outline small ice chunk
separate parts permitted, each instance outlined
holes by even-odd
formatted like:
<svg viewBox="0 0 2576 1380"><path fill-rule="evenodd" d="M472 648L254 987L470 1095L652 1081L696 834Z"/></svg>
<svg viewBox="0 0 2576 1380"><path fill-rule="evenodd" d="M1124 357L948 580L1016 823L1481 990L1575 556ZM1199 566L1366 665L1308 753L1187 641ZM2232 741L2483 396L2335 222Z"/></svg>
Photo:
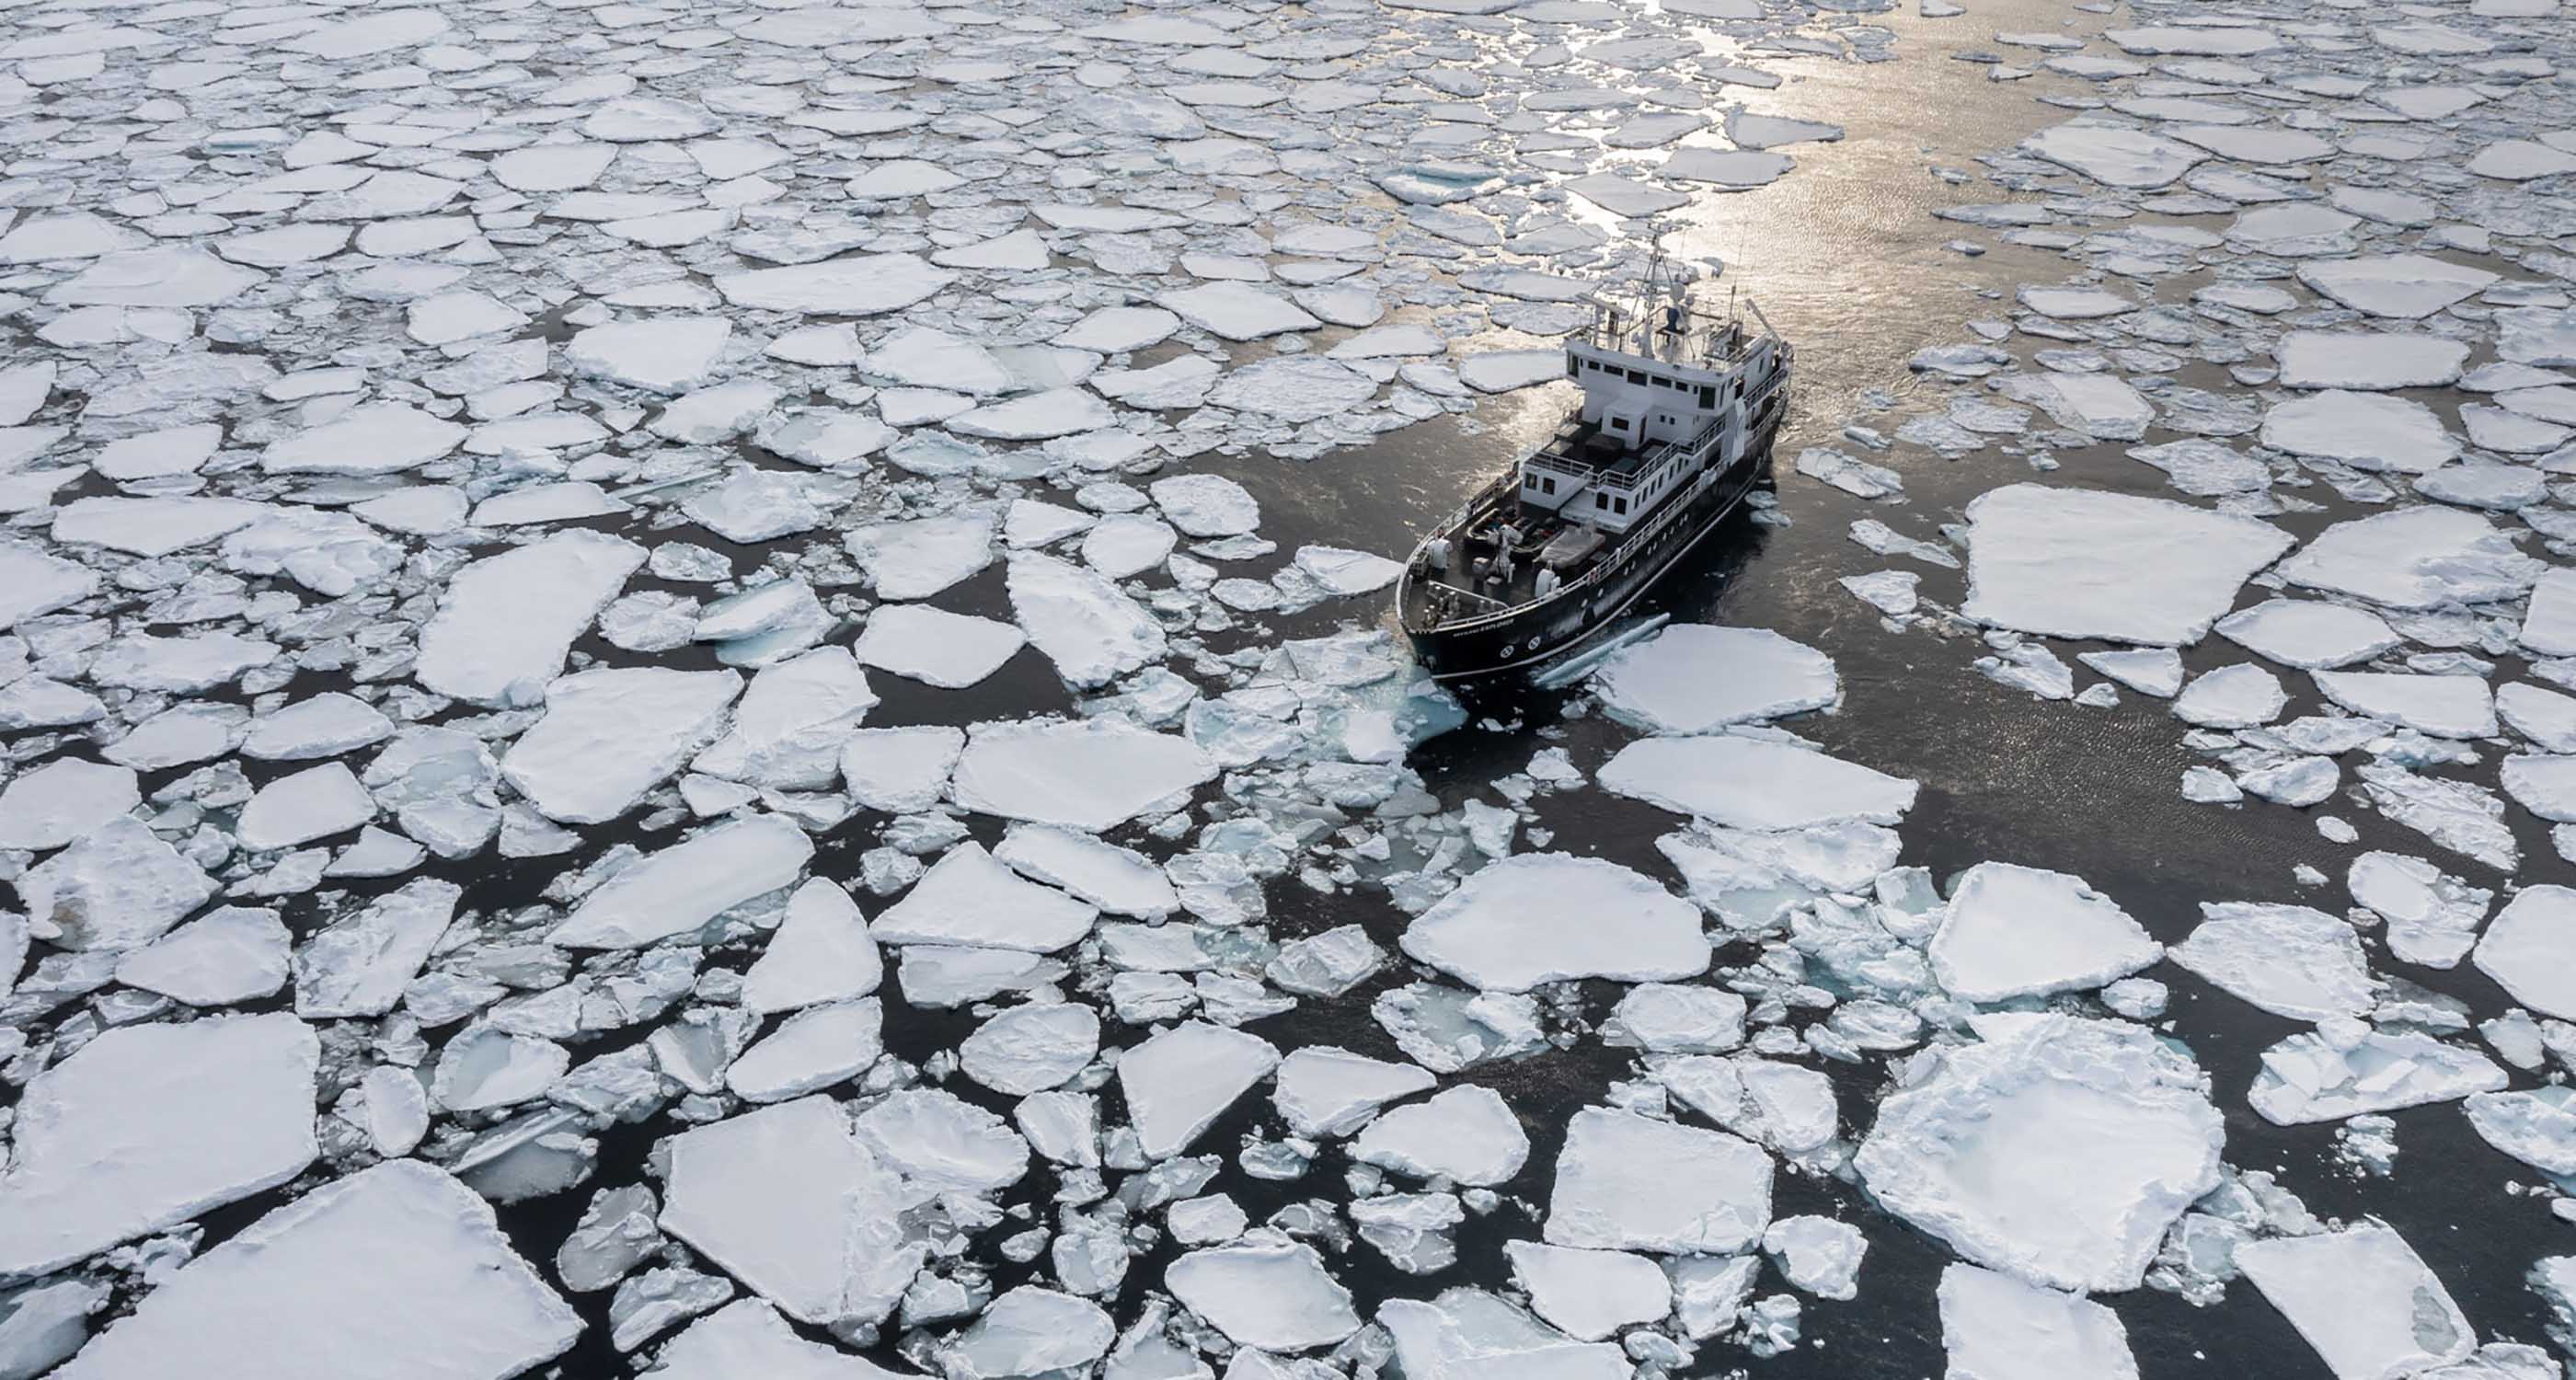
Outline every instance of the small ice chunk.
<svg viewBox="0 0 2576 1380"><path fill-rule="evenodd" d="M825 646L760 669L736 706L732 730L694 758L691 767L702 773L775 789L800 790L828 788L841 765L846 742L867 711L879 701L848 649Z"/></svg>
<svg viewBox="0 0 2576 1380"><path fill-rule="evenodd" d="M2474 675L2425 675L2354 672L2318 671L2313 677L2326 698L2358 715L2384 720L2438 738L2475 738L2493 736L2498 730L2491 694L2484 679Z"/></svg>
<svg viewBox="0 0 2576 1380"><path fill-rule="evenodd" d="M2303 669L2328 669L2366 660L2400 645L2402 640L2376 615L2362 609L2317 601L2274 599L2224 617L2214 627L2220 635L2276 663Z"/></svg>
<svg viewBox="0 0 2576 1380"><path fill-rule="evenodd" d="M2428 860L2374 850L2356 858L2347 873L2347 885L2357 903L2376 913L2386 922L2389 947L2401 960L2438 968L2450 968L2468 953L2494 894L2446 875Z"/></svg>
<svg viewBox="0 0 2576 1380"><path fill-rule="evenodd" d="M959 275L907 252L847 255L819 262L715 274L712 284L731 306L823 316L865 316L899 310L933 296L955 282Z"/></svg>
<svg viewBox="0 0 2576 1380"><path fill-rule="evenodd" d="M896 1374L840 1349L801 1338L766 1299L740 1298L694 1322L661 1350L653 1376L658 1380L737 1380L753 1375L768 1380L884 1380Z"/></svg>
<svg viewBox="0 0 2576 1380"><path fill-rule="evenodd" d="M46 851L64 846L134 809L140 802L136 772L126 767L67 757L51 760L13 779L0 794L0 848Z"/></svg>
<svg viewBox="0 0 2576 1380"><path fill-rule="evenodd" d="M882 1051L882 1011L878 1000L871 998L807 1006L787 1018L776 1029L744 1050L726 1070L725 1083L729 1090L751 1103L779 1102L828 1087L863 1073Z"/></svg>
<svg viewBox="0 0 2576 1380"><path fill-rule="evenodd" d="M1462 1287L1445 1290L1432 1302L1393 1297L1379 1306L1378 1323L1393 1338L1396 1361L1407 1380L1470 1380L1485 1376L1544 1376L1551 1380L1628 1380L1635 1367L1616 1343L1581 1343L1489 1293ZM1497 0L1402 0L1406 6L1452 8Z"/></svg>
<svg viewBox="0 0 2576 1380"><path fill-rule="evenodd" d="M1178 895L1161 867L1146 856L1075 831L1048 825L1014 824L995 851L995 856L1021 874L1063 889L1109 913L1157 920L1180 907Z"/></svg>
<svg viewBox="0 0 2576 1380"><path fill-rule="evenodd" d="M99 575L82 565L50 556L20 542L0 543L0 632L26 620L63 609L90 596L98 587Z"/></svg>
<svg viewBox="0 0 2576 1380"><path fill-rule="evenodd" d="M2173 702L2170 712L2187 723L2210 729L2244 729L2267 723L2279 715L2287 703L2287 695L2278 678L2257 664L2241 663L2217 668L2193 680Z"/></svg>
<svg viewBox="0 0 2576 1380"><path fill-rule="evenodd" d="M2531 588L2546 566L2519 553L2505 535L2479 514L2436 505L2425 505L2335 524L2282 564L2279 573L2292 584L2353 596L2399 610L2430 610L2451 603L2477 603L2516 597Z"/></svg>
<svg viewBox="0 0 2576 1380"><path fill-rule="evenodd" d="M843 1320L874 1321L890 1312L924 1259L925 1247L907 1236L897 1217L914 1199L896 1170L886 1165L854 1134L844 1109L824 1095L814 1095L771 1105L681 1132L668 1143L667 1198L659 1223L798 1321L826 1325Z"/></svg>
<svg viewBox="0 0 2576 1380"><path fill-rule="evenodd" d="M2175 181L2210 156L2202 150L2134 128L2077 120L2052 126L2022 141L2021 148L2041 159L2067 167L2109 187L2137 190L2159 188Z"/></svg>
<svg viewBox="0 0 2576 1380"><path fill-rule="evenodd" d="M1601 1027L1605 1044L1642 1048L1655 1053L1720 1053L1743 1043L1748 1004L1744 997L1715 987L1646 983L1630 988Z"/></svg>
<svg viewBox="0 0 2576 1380"><path fill-rule="evenodd" d="M1167 648L1164 631L1151 615L1098 573L1037 551L1024 551L1011 556L1007 583L1014 614L1032 643L1054 663L1060 677L1077 688L1096 687L1162 659Z"/></svg>
<svg viewBox="0 0 2576 1380"><path fill-rule="evenodd" d="M289 848L353 829L375 817L377 803L346 765L333 760L281 778L261 787L240 813L236 832L242 846L253 852Z"/></svg>
<svg viewBox="0 0 2576 1380"><path fill-rule="evenodd" d="M336 756L392 737L394 726L384 714L362 700L340 692L324 692L253 720L241 747L243 755L260 760L291 761Z"/></svg>
<svg viewBox="0 0 2576 1380"><path fill-rule="evenodd" d="M1820 1216L1797 1216L1776 1220L1766 1231L1762 1242L1765 1253L1775 1258L1792 1285L1816 1297L1846 1301L1857 1296L1857 1274L1868 1245L1858 1229L1848 1224Z"/></svg>
<svg viewBox="0 0 2576 1380"><path fill-rule="evenodd" d="M2184 669L2179 654L2170 648L2159 647L2082 653L2078 658L2083 664L2122 685L2143 694L2170 699L2179 693L2183 685Z"/></svg>
<svg viewBox="0 0 2576 1380"><path fill-rule="evenodd" d="M2247 1092L2247 1102L2269 1121L2281 1125L2327 1121L2445 1101L2505 1087L2507 1074L2476 1049L2446 1044L2430 1036L2406 1031L2375 1031L2349 1018L2334 1018L2315 1031L2293 1035L2263 1052L2261 1069Z"/></svg>
<svg viewBox="0 0 2576 1380"><path fill-rule="evenodd" d="M2475 295L2498 281L2491 271L2411 253L2327 259L2302 263L2296 271L2302 282L2323 296L2371 316L2418 320Z"/></svg>
<svg viewBox="0 0 2576 1380"><path fill-rule="evenodd" d="M839 754L839 770L854 800L862 808L899 814L926 810L937 804L945 793L953 766L963 750L965 732L948 726L923 726L859 730L849 733Z"/></svg>
<svg viewBox="0 0 2576 1380"><path fill-rule="evenodd" d="M271 443L262 454L261 466L269 472L374 475L414 468L444 456L466 438L467 428L399 403L377 403L358 406L321 425Z"/></svg>
<svg viewBox="0 0 2576 1380"><path fill-rule="evenodd" d="M2360 331L2293 330L2284 334L2274 348L2283 387L2303 389L2353 389L2373 391L2445 385L2458 378L2469 353L2468 345L2441 336Z"/></svg>
<svg viewBox="0 0 2576 1380"><path fill-rule="evenodd" d="M575 333L565 344L565 357L574 372L656 393L678 395L704 382L731 336L732 322L722 317L665 316L590 326Z"/></svg>
<svg viewBox="0 0 2576 1380"><path fill-rule="evenodd" d="M1001 1295L941 1353L941 1365L947 1380L1001 1380L1005 1377L1053 1375L1062 1372L1082 1373L1109 1350L1117 1331L1108 1312L1088 1300L1033 1285L1023 1285Z"/></svg>
<svg viewBox="0 0 2576 1380"><path fill-rule="evenodd" d="M964 808L998 816L1097 832L1108 830L1140 814L1158 812L1186 799L1189 792L1217 774L1218 765L1189 738L1141 729L1120 717L976 724L955 770L954 798Z"/></svg>
<svg viewBox="0 0 2576 1380"><path fill-rule="evenodd" d="M2506 793L2540 818L2561 824L2576 822L2576 756L2526 753L2507 757L2503 765L2502 780Z"/></svg>
<svg viewBox="0 0 2576 1380"><path fill-rule="evenodd" d="M2477 1091L2466 1098L2463 1109L2476 1133L2498 1149L2558 1178L2576 1175L2576 1104L2576 1089L2555 1085L2524 1091Z"/></svg>
<svg viewBox="0 0 2576 1380"><path fill-rule="evenodd" d="M1257 287L1238 282L1220 281L1159 295L1155 300L1160 306L1174 312L1191 325L1229 340L1247 341L1281 333L1313 330L1323 323L1290 300Z"/></svg>
<svg viewBox="0 0 2576 1380"><path fill-rule="evenodd" d="M558 532L536 543L473 562L456 573L423 633L415 675L424 688L479 704L536 703L544 684L559 674L571 646L647 558L645 548L623 539L585 530Z"/></svg>
<svg viewBox="0 0 2576 1380"><path fill-rule="evenodd" d="M1213 474L1186 474L1158 479L1147 489L1154 502L1176 529L1193 538L1206 539L1250 534L1257 528L1260 516L1258 505L1252 495L1235 481Z"/></svg>
<svg viewBox="0 0 2576 1380"><path fill-rule="evenodd" d="M431 1089L442 1109L458 1112L486 1111L518 1105L542 1095L560 1079L569 1067L570 1052L554 1041L511 1033L479 1021L454 1037L440 1053Z"/></svg>
<svg viewBox="0 0 2576 1380"><path fill-rule="evenodd" d="M941 1089L913 1089L895 1093L864 1110L856 1120L862 1142L917 1190L977 1194L995 1192L1020 1180L1027 1173L1029 1146L1000 1117Z"/></svg>
<svg viewBox="0 0 2576 1380"><path fill-rule="evenodd" d="M2428 474L2458 457L2462 446L2430 408L2417 401L2380 394L2331 389L2294 398L2273 407L2264 417L2260 439L2264 445L2298 455L2336 460L2365 471Z"/></svg>
<svg viewBox="0 0 2576 1380"><path fill-rule="evenodd" d="M423 877L374 901L361 911L335 921L307 940L294 956L296 1014L310 1020L380 1016L393 1009L452 919L462 889L452 883Z"/></svg>

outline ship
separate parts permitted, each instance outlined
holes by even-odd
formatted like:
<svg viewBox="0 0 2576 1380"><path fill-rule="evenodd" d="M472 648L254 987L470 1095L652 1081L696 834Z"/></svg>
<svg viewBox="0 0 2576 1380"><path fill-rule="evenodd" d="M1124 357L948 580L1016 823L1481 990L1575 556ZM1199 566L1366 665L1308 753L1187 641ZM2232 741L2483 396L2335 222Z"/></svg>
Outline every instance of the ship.
<svg viewBox="0 0 2576 1380"><path fill-rule="evenodd" d="M1626 290L1591 293L1592 320L1565 341L1565 372L1583 394L1545 443L1486 484L1417 545L1398 580L1396 614L1420 664L1438 681L1464 681L1534 668L1577 648L1619 619L1702 542L1769 473L1772 443L1788 406L1794 351L1748 297L1721 315L1694 309L1692 270L1658 259Z"/></svg>

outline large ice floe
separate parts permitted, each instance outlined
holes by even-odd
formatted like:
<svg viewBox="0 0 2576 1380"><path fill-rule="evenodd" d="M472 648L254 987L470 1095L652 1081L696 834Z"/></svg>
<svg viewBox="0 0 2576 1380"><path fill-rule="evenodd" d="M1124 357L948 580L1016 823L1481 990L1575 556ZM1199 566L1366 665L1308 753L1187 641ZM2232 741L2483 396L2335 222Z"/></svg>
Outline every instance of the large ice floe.
<svg viewBox="0 0 2576 1380"><path fill-rule="evenodd" d="M1978 622L2018 631L2159 645L2194 644L2227 609L2245 580L2291 547L2292 538L2261 522L2200 511L2171 501L2052 486L2016 485L1985 494L1969 506L1969 594L1961 612ZM2179 561L2174 554L2188 550L2193 558Z"/></svg>
<svg viewBox="0 0 2576 1380"><path fill-rule="evenodd" d="M1952 1245L1972 1261L2046 1287L2091 1291L2136 1288L2173 1221L2218 1183L2224 1129L2201 1073L2191 1060L2136 1024L2051 1015L1999 1015L1979 1018L1990 1038L1950 1050L1914 1081L1886 1099L1853 1161L1871 1195L1890 1210Z"/></svg>

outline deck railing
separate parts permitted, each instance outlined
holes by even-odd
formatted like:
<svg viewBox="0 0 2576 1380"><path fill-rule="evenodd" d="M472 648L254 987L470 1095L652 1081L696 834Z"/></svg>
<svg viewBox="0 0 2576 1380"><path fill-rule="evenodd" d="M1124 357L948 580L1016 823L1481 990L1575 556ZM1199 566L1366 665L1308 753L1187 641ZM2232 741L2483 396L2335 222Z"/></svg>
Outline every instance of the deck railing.
<svg viewBox="0 0 2576 1380"><path fill-rule="evenodd" d="M1525 463L1534 469L1592 483L1615 494L1629 494L1658 466L1676 454L1698 455L1714 443L1725 424L1723 416L1707 423L1689 438L1659 442L1646 449L1634 464L1613 468L1591 465L1571 458L1552 447L1564 442L1575 428L1564 430L1551 440L1550 447L1531 455Z"/></svg>

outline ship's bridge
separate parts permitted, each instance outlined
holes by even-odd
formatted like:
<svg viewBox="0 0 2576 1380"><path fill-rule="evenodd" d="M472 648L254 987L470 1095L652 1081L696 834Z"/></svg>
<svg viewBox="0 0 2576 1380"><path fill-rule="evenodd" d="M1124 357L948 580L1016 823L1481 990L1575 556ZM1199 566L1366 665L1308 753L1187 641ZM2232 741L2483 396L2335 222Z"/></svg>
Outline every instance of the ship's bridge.
<svg viewBox="0 0 2576 1380"><path fill-rule="evenodd" d="M1521 505L1616 534L1711 463L1725 463L1751 415L1783 375L1779 342L1770 332L1748 332L1740 320L1710 318L1676 302L1631 304L1596 301L1592 327L1566 342L1567 376L1584 390L1583 406L1535 453L1521 463Z"/></svg>

